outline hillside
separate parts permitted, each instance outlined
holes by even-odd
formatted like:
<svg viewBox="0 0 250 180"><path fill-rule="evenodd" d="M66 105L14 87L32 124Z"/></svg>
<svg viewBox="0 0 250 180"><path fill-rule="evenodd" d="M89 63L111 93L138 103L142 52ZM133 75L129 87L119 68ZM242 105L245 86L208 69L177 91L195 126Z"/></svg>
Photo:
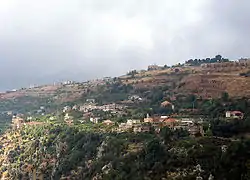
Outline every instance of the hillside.
<svg viewBox="0 0 250 180"><path fill-rule="evenodd" d="M246 149L250 147L248 142L242 141L241 143L228 139L223 139L208 137L195 139L189 138L183 131L171 131L168 129L163 129L159 135L152 133L142 133L138 134L128 133L111 133L107 131L104 133L98 130L100 128L106 128L89 125L67 126L65 123L57 124L52 123L34 126L35 125L27 125L16 131L10 131L0 137L0 161L1 165L0 172L0 178L5 179L59 179L64 180L68 179L105 180L115 179L128 180L136 180L143 179L147 180L166 179L193 179L202 177L206 179L214 177L219 179L224 178L231 180L237 179L243 175L247 178L249 171L247 164L250 157ZM229 162L234 158L234 163Z"/></svg>
<svg viewBox="0 0 250 180"><path fill-rule="evenodd" d="M47 85L3 93L0 100L0 164L0 178L4 180L19 179L60 179L65 180L69 179L104 180L116 179L121 180L192 179L249 179L250 175L249 163L250 159L249 149L250 117L249 67L246 63L225 61L198 65L180 64L170 67L151 66L146 70L138 71L134 70L121 77L107 78L80 83L70 82L52 85Z"/></svg>
<svg viewBox="0 0 250 180"><path fill-rule="evenodd" d="M40 107L45 107L47 113L52 113L62 109L65 105L83 105L87 99L96 99L98 104L117 103L129 103L128 98L134 95L138 95L149 103L154 97L156 103L160 100L174 100L179 97L193 95L200 99L218 99L226 92L229 96L229 97L237 99L250 96L250 77L248 77L249 65L231 61L233 62L211 63L207 66L202 65L198 66L191 66L186 64L170 67L154 67L155 69L144 70L140 71L133 71L124 76L113 78L107 78L80 83L71 82L67 82L64 84L46 85L32 88L22 89L12 92L8 92L0 94L0 111L3 114L11 114L15 113L28 114L35 114L40 111ZM148 104L147 108L151 108L152 104ZM154 94L153 92L158 92L158 94ZM6 121L2 119L1 122Z"/></svg>
<svg viewBox="0 0 250 180"><path fill-rule="evenodd" d="M0 105L3 103L4 107L0 107L0 111L11 111L12 109L7 106L10 102L13 109L13 104L20 104L31 105L38 107L48 103L56 105L64 104L68 102L75 102L85 97L84 99L88 99L88 92L93 91L99 88L107 88L114 83L119 82L126 85L132 85L134 89L140 90L141 89L146 89L150 90L157 87L166 87L169 93L170 94L176 96L179 94L194 94L204 99L219 98L223 92L227 92L229 96L237 98L250 96L250 78L244 75L240 76L240 74L246 74L250 69L248 66L232 65L227 65L226 62L224 66L217 68L197 66L183 66L145 71L136 71L136 73L132 75L126 75L113 79L94 80L83 83L77 83L61 84L40 86L38 87L18 90L14 92L2 93L0 96ZM225 63L217 63L221 65ZM18 111L18 107L14 110Z"/></svg>
<svg viewBox="0 0 250 180"><path fill-rule="evenodd" d="M22 106L28 106L29 110L39 109L40 106L46 106L50 105L56 107L68 102L74 102L82 98L82 97L88 90L93 89L93 90L98 86L105 84L107 82L104 80L95 80L91 81L82 83L77 83L71 82L67 84L44 85L32 88L25 88L12 92L8 92L0 94L0 111L13 111L22 113L28 111L22 110Z"/></svg>
<svg viewBox="0 0 250 180"><path fill-rule="evenodd" d="M250 78L247 76L239 75L249 72L250 67L246 66L241 66L234 68L220 67L220 69L197 67L190 67L178 67L161 70L148 71L131 76L125 76L121 77L123 83L128 84L132 84L136 88L152 88L158 86L169 86L169 90L176 94L194 94L205 99L215 98L219 98L223 92L227 92L230 97L240 98L243 97L250 97Z"/></svg>

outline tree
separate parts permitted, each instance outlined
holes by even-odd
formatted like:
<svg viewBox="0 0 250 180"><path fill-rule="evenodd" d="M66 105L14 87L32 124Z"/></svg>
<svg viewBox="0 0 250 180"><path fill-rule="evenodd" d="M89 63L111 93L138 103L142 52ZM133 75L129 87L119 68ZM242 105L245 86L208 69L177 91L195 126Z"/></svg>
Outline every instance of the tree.
<svg viewBox="0 0 250 180"><path fill-rule="evenodd" d="M164 67L165 69L170 68L166 65L164 65Z"/></svg>
<svg viewBox="0 0 250 180"><path fill-rule="evenodd" d="M210 58L206 58L205 61L205 63L210 63L211 59Z"/></svg>
<svg viewBox="0 0 250 180"><path fill-rule="evenodd" d="M165 154L166 154L164 149L160 142L158 141L160 140L155 139L153 140L152 140L146 145L145 152L145 161L148 165L152 167L156 162L160 162L164 160L164 158Z"/></svg>
<svg viewBox="0 0 250 180"><path fill-rule="evenodd" d="M82 117L83 117L83 116L82 112L81 112L77 110L74 110L70 112L70 115L73 116L74 119L78 119Z"/></svg>
<svg viewBox="0 0 250 180"><path fill-rule="evenodd" d="M131 75L132 78L134 78L136 74L137 74L139 73L135 70L133 70L129 72L128 71L127 75Z"/></svg>
<svg viewBox="0 0 250 180"><path fill-rule="evenodd" d="M191 94L187 97L187 101L189 102L193 102L196 101L197 97L195 95Z"/></svg>
<svg viewBox="0 0 250 180"><path fill-rule="evenodd" d="M206 136L213 136L212 130L210 128L206 131L205 135L206 133Z"/></svg>
<svg viewBox="0 0 250 180"><path fill-rule="evenodd" d="M216 55L215 58L217 62L220 62L222 60L222 56L220 55Z"/></svg>
<svg viewBox="0 0 250 180"><path fill-rule="evenodd" d="M169 142L171 139L173 134L171 130L166 126L165 127L161 129L160 134L162 138L163 138L165 143Z"/></svg>
<svg viewBox="0 0 250 180"><path fill-rule="evenodd" d="M187 103L192 103L192 108L194 109L197 105L197 99L196 95L192 94L190 94L187 98Z"/></svg>
<svg viewBox="0 0 250 180"><path fill-rule="evenodd" d="M227 92L223 92L221 96L221 99L225 102L227 102L229 99L229 94Z"/></svg>
<svg viewBox="0 0 250 180"><path fill-rule="evenodd" d="M173 133L173 135L176 136L174 137L178 139L181 138L188 137L189 136L189 132L188 131L181 128L182 129L176 129Z"/></svg>

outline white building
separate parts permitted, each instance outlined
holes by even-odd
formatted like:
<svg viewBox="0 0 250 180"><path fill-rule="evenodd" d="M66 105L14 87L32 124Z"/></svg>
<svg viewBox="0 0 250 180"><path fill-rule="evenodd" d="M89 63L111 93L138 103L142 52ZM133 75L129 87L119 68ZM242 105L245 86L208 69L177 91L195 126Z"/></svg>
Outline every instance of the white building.
<svg viewBox="0 0 250 180"><path fill-rule="evenodd" d="M33 117L29 116L31 117L27 117L27 121L32 121Z"/></svg>
<svg viewBox="0 0 250 180"><path fill-rule="evenodd" d="M128 120L127 121L127 125L131 125L132 127L132 125L141 123L141 121L140 120L130 119Z"/></svg>
<svg viewBox="0 0 250 180"><path fill-rule="evenodd" d="M89 103L95 103L95 99L87 99L86 102Z"/></svg>
<svg viewBox="0 0 250 180"><path fill-rule="evenodd" d="M46 108L44 106L40 106L40 109L43 110Z"/></svg>
<svg viewBox="0 0 250 180"><path fill-rule="evenodd" d="M74 110L78 110L79 109L77 105L75 105L71 108Z"/></svg>
<svg viewBox="0 0 250 180"><path fill-rule="evenodd" d="M70 113L66 113L64 117L64 120L69 120L74 118L68 114Z"/></svg>
<svg viewBox="0 0 250 180"><path fill-rule="evenodd" d="M52 121L57 119L55 118L57 117L52 116L48 119Z"/></svg>
<svg viewBox="0 0 250 180"><path fill-rule="evenodd" d="M71 81L67 80L69 81L65 81L61 84L66 85L70 85L74 83L75 82Z"/></svg>
<svg viewBox="0 0 250 180"><path fill-rule="evenodd" d="M140 96L136 95L133 95L129 97L129 100L134 101L142 101L143 100Z"/></svg>
<svg viewBox="0 0 250 180"><path fill-rule="evenodd" d="M65 106L63 109L64 114L65 113L71 110L71 107L69 106Z"/></svg>
<svg viewBox="0 0 250 180"><path fill-rule="evenodd" d="M243 119L244 115L241 111L227 111L226 114L226 118L239 119Z"/></svg>
<svg viewBox="0 0 250 180"><path fill-rule="evenodd" d="M99 122L100 118L98 117L93 117L95 118L91 117L90 120L91 122L97 124Z"/></svg>

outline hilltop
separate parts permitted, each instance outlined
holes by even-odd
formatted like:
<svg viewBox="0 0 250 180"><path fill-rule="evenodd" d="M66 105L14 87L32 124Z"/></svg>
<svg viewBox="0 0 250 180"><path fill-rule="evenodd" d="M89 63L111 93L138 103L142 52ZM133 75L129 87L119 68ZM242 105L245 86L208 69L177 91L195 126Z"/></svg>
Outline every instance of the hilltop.
<svg viewBox="0 0 250 180"><path fill-rule="evenodd" d="M136 88L152 88L158 86L169 86L168 90L176 94L194 94L205 99L214 98L219 98L223 92L226 92L232 97L238 98L243 97L250 97L250 90L249 92L250 85L250 79L247 74L249 73L250 69L249 64L237 61L233 61L229 62L220 62L208 64L208 66L205 64L198 66L192 66L188 63L177 66L164 68L165 67L156 67L152 70L148 71L134 71L133 75L122 76L121 78L123 83L128 84L132 84Z"/></svg>
<svg viewBox="0 0 250 180"><path fill-rule="evenodd" d="M134 70L123 76L112 78L97 79L82 83L77 83L69 81L64 83L60 83L52 85L45 85L32 88L23 88L19 90L11 91L0 94L0 102L11 100L14 101L18 101L18 99L28 99L24 103L30 104L30 101L42 99L57 104L76 101L80 99L90 91L94 91L98 87L109 86L117 82L127 85L131 85L136 89L143 89L148 88L149 90L155 87L164 86L168 88L168 91L174 94L186 94L192 93L205 99L212 98L219 98L223 92L227 92L229 96L237 98L242 97L250 97L250 79L247 74L249 73L250 67L247 60L235 61L214 61L212 59L206 63L196 59L201 64L190 63L190 61L170 67L166 66L162 66L152 65L148 67L148 70L139 70L141 71ZM225 60L224 59L219 57L219 59Z"/></svg>

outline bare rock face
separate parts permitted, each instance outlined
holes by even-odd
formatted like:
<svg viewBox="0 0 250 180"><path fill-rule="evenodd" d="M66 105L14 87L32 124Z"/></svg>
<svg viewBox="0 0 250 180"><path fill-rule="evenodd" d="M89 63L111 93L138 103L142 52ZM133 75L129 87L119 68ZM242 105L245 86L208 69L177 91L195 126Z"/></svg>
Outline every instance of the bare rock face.
<svg viewBox="0 0 250 180"><path fill-rule="evenodd" d="M97 159L100 159L103 155L103 153L105 149L106 146L107 148L107 140L109 139L108 135L106 138L102 143L97 149Z"/></svg>
<svg viewBox="0 0 250 180"><path fill-rule="evenodd" d="M108 174L112 168L112 164L110 163L108 164L104 166L103 165L102 171L104 174Z"/></svg>
<svg viewBox="0 0 250 180"><path fill-rule="evenodd" d="M214 177L211 173L208 179L209 180L214 180Z"/></svg>

